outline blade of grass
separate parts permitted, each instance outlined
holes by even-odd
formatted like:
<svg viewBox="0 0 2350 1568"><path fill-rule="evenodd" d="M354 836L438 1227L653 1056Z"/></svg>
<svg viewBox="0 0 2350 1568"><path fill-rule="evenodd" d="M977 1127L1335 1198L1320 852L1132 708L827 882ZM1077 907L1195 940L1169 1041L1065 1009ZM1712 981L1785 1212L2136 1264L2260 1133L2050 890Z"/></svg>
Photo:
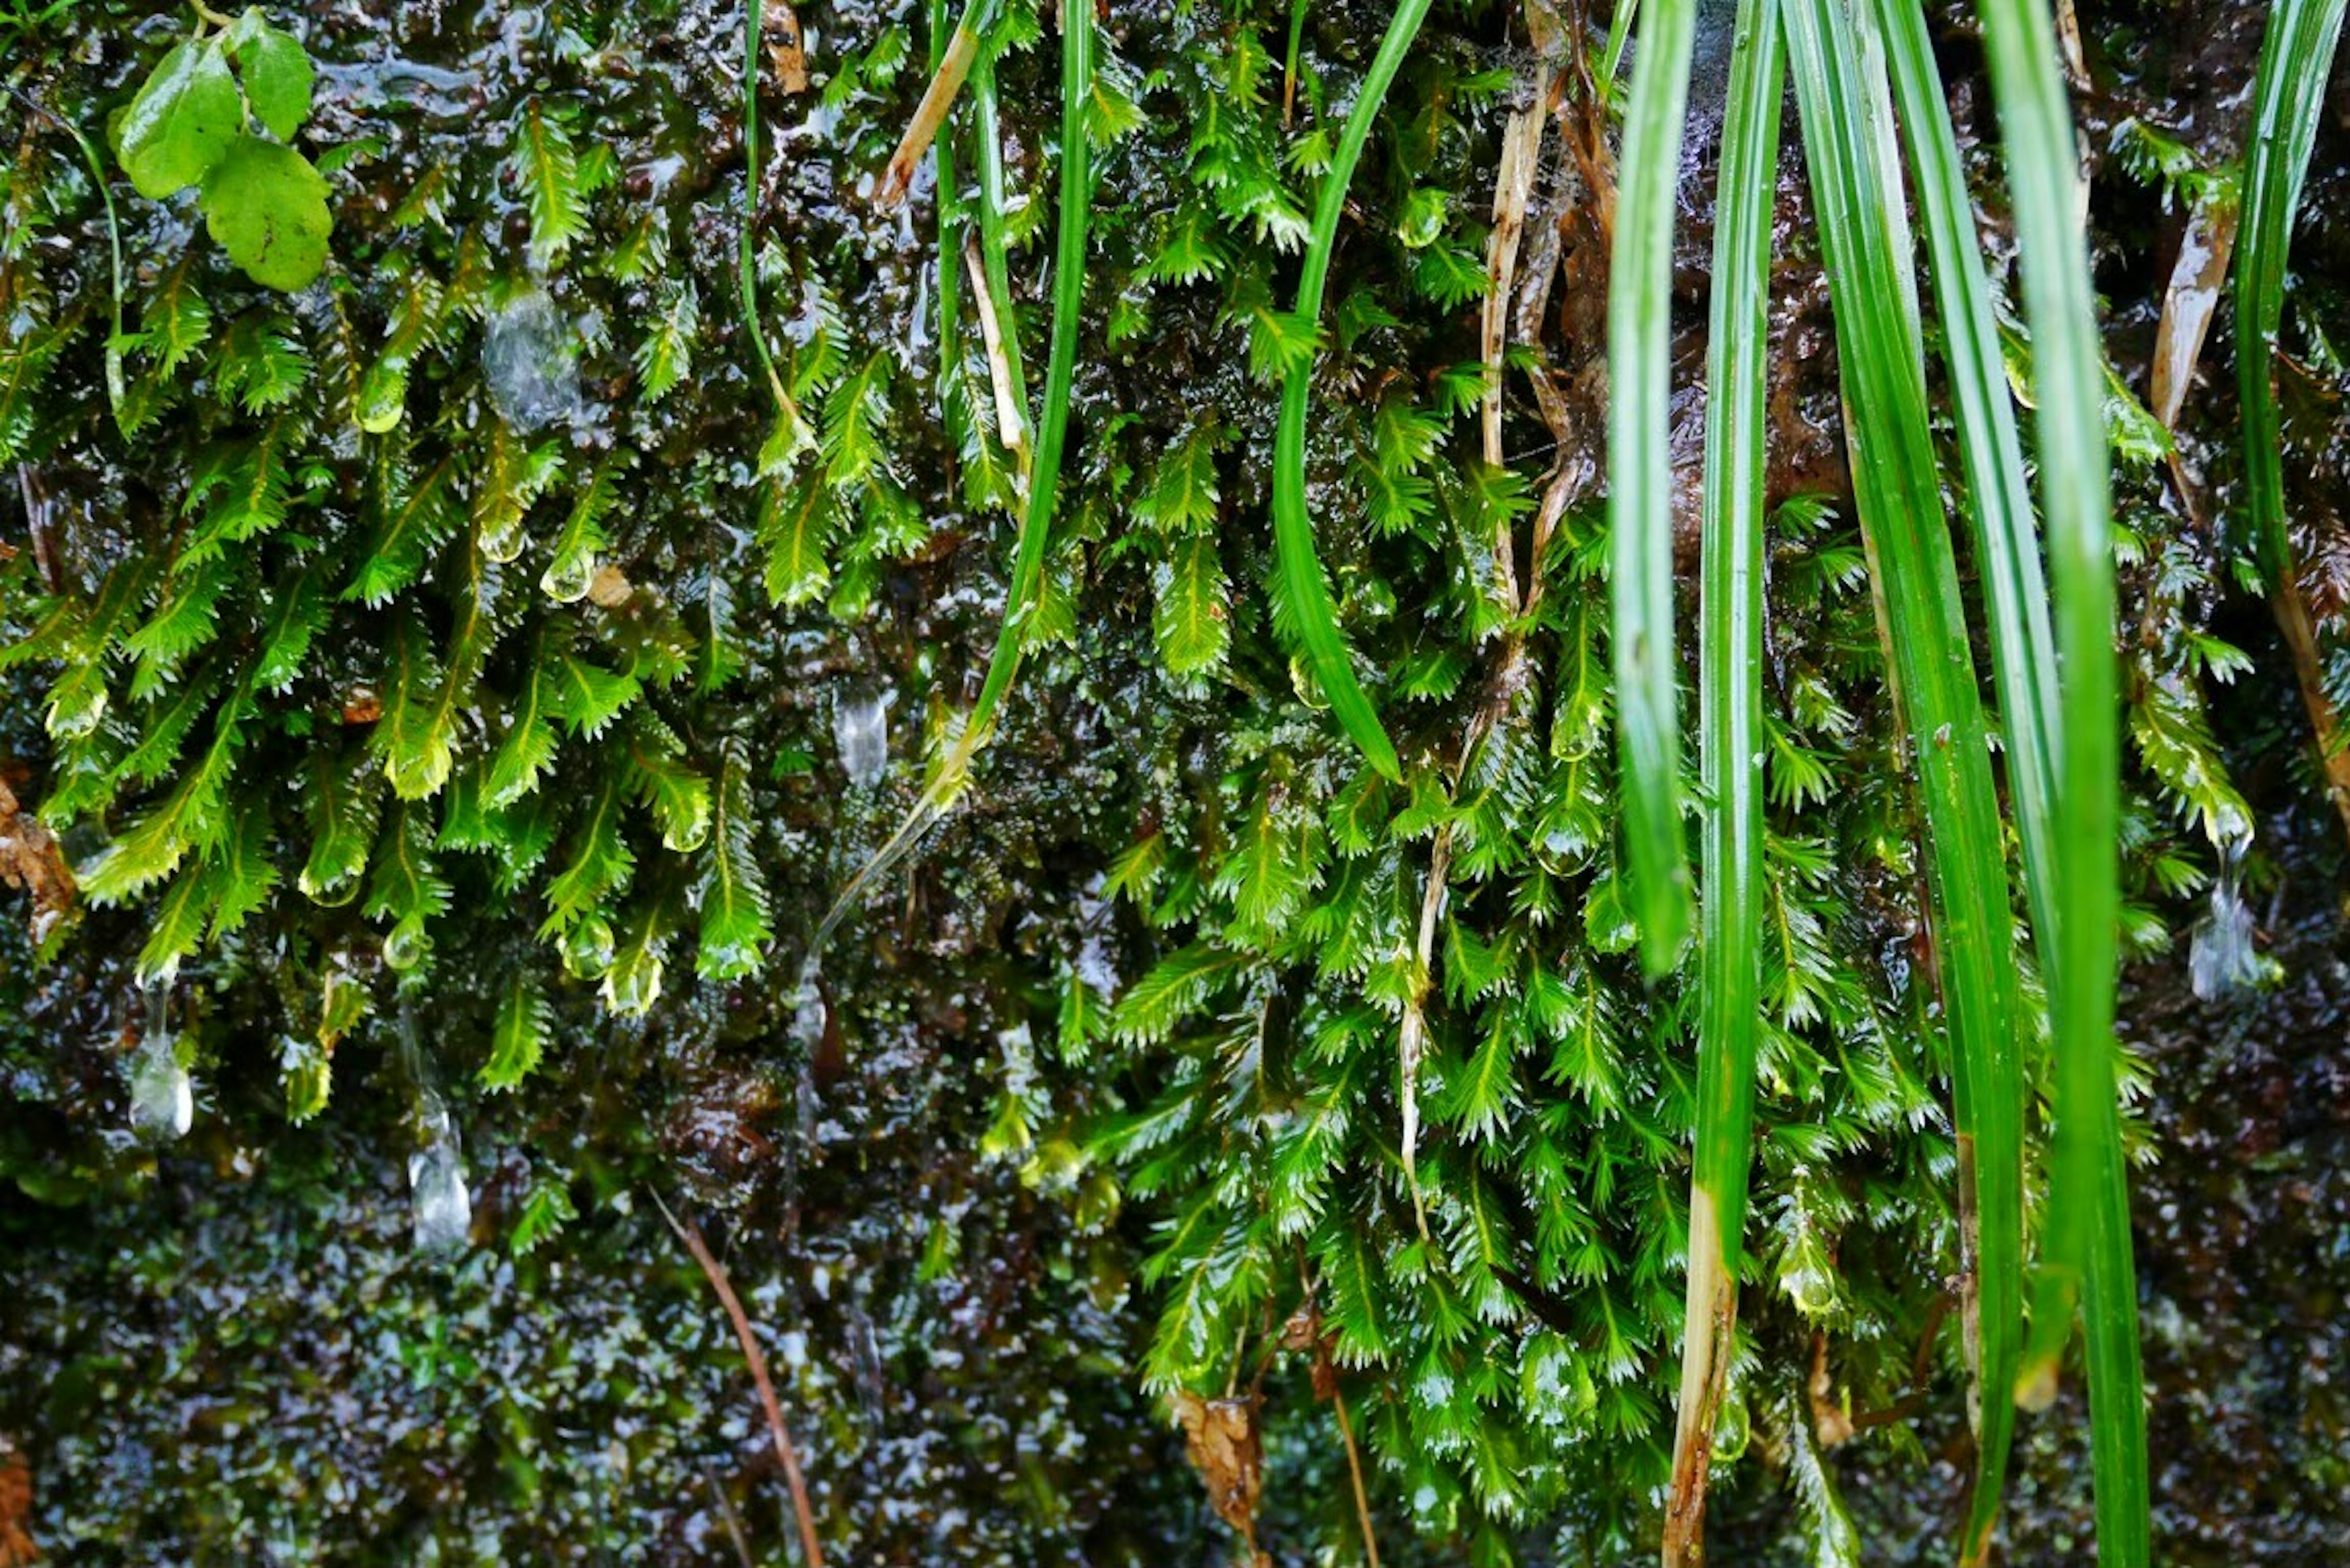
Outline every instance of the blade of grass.
<svg viewBox="0 0 2350 1568"><path fill-rule="evenodd" d="M997 0L967 0L962 16L942 49L937 47L934 23L931 78L887 167L875 201L886 208L903 200L923 155L941 130L980 51L981 45L993 20ZM942 163L941 187L948 185Z"/></svg>
<svg viewBox="0 0 2350 1568"><path fill-rule="evenodd" d="M764 13L764 0L747 0L744 11L743 58L742 73L742 110L745 168L737 261L739 302L745 331L768 383L779 419L786 424L797 423L796 405L785 388L761 325L758 302L755 244L761 170L758 103Z"/></svg>
<svg viewBox="0 0 2350 1568"><path fill-rule="evenodd" d="M111 327L104 358L106 384L109 408L120 422L126 396L122 303L124 293L120 232L110 185L94 145L80 128L11 84L0 84L4 90L29 112L47 119L60 129L76 143L103 204L108 233L111 288Z"/></svg>
<svg viewBox="0 0 2350 1568"><path fill-rule="evenodd" d="M2044 973L2054 972L2059 911L2053 839L2058 681L2044 573L2014 408L1970 194L1922 9L1916 0L1875 0L1874 13L1885 41L1930 262L1932 289L1944 341L1943 353L1987 606L1993 662L2030 910Z"/></svg>
<svg viewBox="0 0 2350 1568"><path fill-rule="evenodd" d="M1610 561L1613 662L1630 904L1638 928L1643 965L1651 978L1669 971L1688 934L1690 878L1681 830L1673 594L1670 426L1671 251L1697 0L1649 0L1641 26L1623 141L1608 296Z"/></svg>
<svg viewBox="0 0 2350 1568"><path fill-rule="evenodd" d="M972 763L992 736L998 709L1016 675L1031 619L1041 599L1044 561L1055 506L1073 385L1088 243L1093 180L1084 108L1091 89L1095 24L1092 5L1080 3L1063 7L1062 107L1058 220L1047 374L1028 492L1007 591L1005 612L980 694L960 730L935 762L922 794L892 836L839 892L811 940L802 972L802 994L811 994L823 947L866 888L905 857L963 791Z"/></svg>
<svg viewBox="0 0 2350 1568"><path fill-rule="evenodd" d="M1284 379L1275 444L1273 502L1277 561L1284 598L1295 617L1296 636L1333 713L1375 769L1390 780L1400 779L1400 763L1352 668L1351 657L1315 545L1305 501L1305 437L1314 366L1310 352L1290 367ZM1301 272L1294 317L1318 337L1324 290L1348 185L1389 87L1430 9L1431 0L1400 0L1349 113L1332 162L1324 177Z"/></svg>
<svg viewBox="0 0 2350 1568"><path fill-rule="evenodd" d="M2350 754L2342 745L2338 717L2324 689L2322 657L2306 602L2300 591L2285 514L2280 421L2272 378L2277 337L2282 322L2287 255L2303 180L2312 153L2325 87L2344 20L2344 0L2279 0L2270 16L2258 67L2235 275L2238 370L2245 482L2259 559L2270 581L2273 607L2289 646L2337 810L2350 826Z"/></svg>
<svg viewBox="0 0 2350 1568"><path fill-rule="evenodd" d="M2345 0L2279 0L2271 14L2257 68L2235 286L2239 377L2246 483L2260 561L2274 587L2288 579L2292 567L2283 495L2280 421L2274 390L2273 362L2282 311L2286 265L2295 212L2314 145L2327 78L2345 16Z"/></svg>
<svg viewBox="0 0 2350 1568"><path fill-rule="evenodd" d="M1639 0L1621 0L1612 13L1595 81L1598 98L1603 104L1612 104L1616 81L1639 7Z"/></svg>
<svg viewBox="0 0 2350 1568"><path fill-rule="evenodd" d="M1310 0L1292 0L1284 67L1283 103L1283 126L1287 130L1293 119L1298 58Z"/></svg>
<svg viewBox="0 0 2350 1568"><path fill-rule="evenodd" d="M1007 450L1013 452L1024 477L1030 462L1028 391L1025 370L1009 279L1003 148L994 60L989 50L973 66L972 82L975 160L979 175L978 223L985 304L995 334L990 345L992 365L997 365L999 434Z"/></svg>
<svg viewBox="0 0 2350 1568"><path fill-rule="evenodd" d="M1752 1144L1760 994L1763 817L1755 755L1761 751L1768 314L1783 53L1773 0L1739 0L1718 177L1709 354L1700 610L1700 769L1705 787L1701 818L1699 1081L1690 1201L1687 1306L1678 1419L1663 1551L1666 1568L1701 1562L1703 1517L1714 1428L1732 1355Z"/></svg>
<svg viewBox="0 0 2350 1568"><path fill-rule="evenodd" d="M952 125L942 122L937 145L935 213L938 229L936 252L937 306L941 391L963 372L960 285L961 246L955 237L962 223ZM929 17L932 68L941 68L956 46L949 39L948 0L930 0Z"/></svg>
<svg viewBox="0 0 2350 1568"><path fill-rule="evenodd" d="M2108 447L2103 412L2104 372L2084 228L2075 201L2077 152L2054 18L2045 0L1982 0L1980 12L2012 198L2037 382L2036 425L2060 681L2054 840L2060 921L2051 989L2054 1095L2048 1207L2042 1253L2023 1383L2050 1387L2083 1282L2100 1560L2130 1568L2150 1560L2150 1532L2143 1390L2126 1174L2120 1139L2113 1025L2118 953L2119 717ZM1988 1548L1983 1533L1968 1541L1973 1561Z"/></svg>
<svg viewBox="0 0 2350 1568"><path fill-rule="evenodd" d="M2022 1302L2022 1007L2005 862L1982 707L1971 655L1929 429L1920 344L1904 282L1914 259L1898 249L1884 207L1883 136L1866 122L1876 108L1842 0L1785 0L1785 21L1834 310L1852 476L1898 701L1914 751L1924 814L1930 913L1952 1049L1962 1243L1967 1266L1978 1446L1977 1496L1994 1501L2001 1494L2013 1429L2012 1388Z"/></svg>

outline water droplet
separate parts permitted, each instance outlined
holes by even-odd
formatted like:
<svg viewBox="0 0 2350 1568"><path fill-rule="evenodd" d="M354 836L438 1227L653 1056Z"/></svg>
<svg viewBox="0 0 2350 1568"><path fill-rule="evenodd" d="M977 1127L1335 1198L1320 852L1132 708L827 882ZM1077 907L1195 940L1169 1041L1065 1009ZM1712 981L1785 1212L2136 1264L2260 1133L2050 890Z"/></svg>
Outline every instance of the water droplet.
<svg viewBox="0 0 2350 1568"><path fill-rule="evenodd" d="M1751 1441L1752 1421L1750 1409L1742 1388L1732 1386L1725 1394L1718 1411L1715 1428L1714 1457L1721 1461L1735 1460L1745 1452Z"/></svg>
<svg viewBox="0 0 2350 1568"><path fill-rule="evenodd" d="M615 948L614 933L608 922L600 917L592 915L577 923L563 938L563 961L567 971L577 979L589 980L599 978L611 967Z"/></svg>
<svg viewBox="0 0 2350 1568"><path fill-rule="evenodd" d="M133 1127L143 1135L161 1139L175 1139L186 1135L192 1124L192 1085L191 1076L180 1061L174 1043L167 1034L152 1033L140 1047L133 1064L131 1082L131 1108Z"/></svg>
<svg viewBox="0 0 2350 1568"><path fill-rule="evenodd" d="M1829 1313L1835 1304L1835 1281L1826 1270L1814 1265L1808 1260L1781 1275L1781 1285L1797 1309L1807 1317L1818 1318Z"/></svg>
<svg viewBox="0 0 2350 1568"><path fill-rule="evenodd" d="M867 788L879 782L888 769L888 692L868 691L843 695L835 701L834 734L843 771L853 787Z"/></svg>
<svg viewBox="0 0 2350 1568"><path fill-rule="evenodd" d="M361 431L373 434L386 433L397 427L403 420L409 379L407 361L400 358L385 358L369 369L358 393L354 417Z"/></svg>
<svg viewBox="0 0 2350 1568"><path fill-rule="evenodd" d="M472 1210L458 1135L449 1113L436 1096L428 1096L423 1146L409 1158L414 1246L421 1251L452 1251L465 1245L471 1229Z"/></svg>
<svg viewBox="0 0 2350 1568"><path fill-rule="evenodd" d="M556 603L573 603L586 597L595 579L597 563L592 552L576 551L557 557L548 566L540 581L541 590Z"/></svg>
<svg viewBox="0 0 2350 1568"><path fill-rule="evenodd" d="M672 817L664 826L663 846L673 853L688 854L699 850L708 839L711 825L711 815L707 797L703 795L690 802L682 813Z"/></svg>
<svg viewBox="0 0 2350 1568"><path fill-rule="evenodd" d="M482 356L484 374L498 413L518 431L532 431L549 423L577 423L586 413L577 375L578 333L575 325L563 317L545 293L536 290L517 296L490 318L485 330Z"/></svg>
<svg viewBox="0 0 2350 1568"><path fill-rule="evenodd" d="M512 561L520 555L527 541L527 535L520 514L511 517L499 519L483 531L480 541L484 556L492 562L503 564Z"/></svg>
<svg viewBox="0 0 2350 1568"><path fill-rule="evenodd" d="M108 709L108 691L103 680L60 681L54 691L46 725L49 733L56 739L81 739L95 732Z"/></svg>
<svg viewBox="0 0 2350 1568"><path fill-rule="evenodd" d="M2191 940L2189 971L2191 989L2199 999L2214 1000L2255 981L2260 972L2251 912L2241 897L2241 868L2249 836L2225 837L2220 846L2220 867L2210 894L2210 914L2195 927Z"/></svg>
<svg viewBox="0 0 2350 1568"><path fill-rule="evenodd" d="M382 946L382 958L387 966L396 971L404 971L414 967L429 953L431 944L421 919L406 919L400 922L386 935Z"/></svg>
<svg viewBox="0 0 2350 1568"><path fill-rule="evenodd" d="M640 1015L649 1011L659 997L663 986L665 963L657 952L631 953L630 961L611 967L605 974L602 991L607 1006L618 1015Z"/></svg>

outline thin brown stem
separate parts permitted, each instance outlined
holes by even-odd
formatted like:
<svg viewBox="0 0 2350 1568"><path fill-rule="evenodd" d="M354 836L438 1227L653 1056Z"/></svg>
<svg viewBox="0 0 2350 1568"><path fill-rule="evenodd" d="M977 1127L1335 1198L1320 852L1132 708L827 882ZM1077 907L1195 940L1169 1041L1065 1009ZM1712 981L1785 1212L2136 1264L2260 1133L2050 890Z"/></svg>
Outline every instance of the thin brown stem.
<svg viewBox="0 0 2350 1568"><path fill-rule="evenodd" d="M1368 1568L1379 1568L1379 1559L1357 1446L1353 1434L1343 1394L1333 1388L1332 1398L1347 1458Z"/></svg>
<svg viewBox="0 0 2350 1568"><path fill-rule="evenodd" d="M2293 659L2299 689L2314 733L2327 792L2344 822L2345 833L2350 833L2350 750L2345 750L2339 714L2324 689L2323 659L2313 618L2298 586L2297 570L2289 564L2272 597L2272 608Z"/></svg>
<svg viewBox="0 0 2350 1568"><path fill-rule="evenodd" d="M723 1264L714 1257L698 1229L691 1221L679 1220L656 1195L654 1201L710 1282L732 1324L754 1379L766 1421L786 1481L807 1568L824 1568L824 1558L801 1469L769 1373L763 1350Z"/></svg>

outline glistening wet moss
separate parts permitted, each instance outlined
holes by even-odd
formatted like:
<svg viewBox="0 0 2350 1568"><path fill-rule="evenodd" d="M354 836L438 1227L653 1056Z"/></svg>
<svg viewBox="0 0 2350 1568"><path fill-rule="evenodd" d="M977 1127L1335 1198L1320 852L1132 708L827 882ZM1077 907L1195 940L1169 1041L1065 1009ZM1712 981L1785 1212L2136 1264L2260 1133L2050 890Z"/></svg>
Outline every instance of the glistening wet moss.
<svg viewBox="0 0 2350 1568"><path fill-rule="evenodd" d="M515 425L566 471L522 514L526 542L496 594L501 633L457 705L457 776L509 734L543 639L639 683L619 732L658 718L679 757L743 793L770 935L706 977L707 848L672 851L639 805L622 829L636 865L594 913L662 958L663 992L640 1019L605 1018L597 989L532 940L619 744L565 738L538 804L551 857L502 882L495 858L432 843L451 903L409 1005L455 1105L477 1187L476 1251L452 1268L406 1253L401 1171L412 1093L393 1064L398 977L380 966L401 919L363 893L320 905L295 887L322 751L378 779L369 745L400 695L392 651L418 634L444 663L468 576L469 507L378 604L341 603L288 689L264 703L237 774L235 803L262 812L278 893L184 964L172 1008L203 1085L196 1141L160 1160L120 1138L128 970L148 930L149 889L130 909L93 911L60 970L9 964L0 1171L71 1207L12 1209L0 1424L30 1450L40 1534L71 1561L727 1561L728 1501L754 1552L779 1561L787 1532L754 1410L717 1309L639 1195L683 1198L724 1250L777 1355L826 1528L845 1561L1159 1562L1221 1529L1139 1383L1211 1396L1263 1381L1270 1470L1259 1537L1295 1562L1357 1528L1312 1350L1276 1348L1307 1303L1332 1334L1386 1559L1613 1561L1642 1550L1678 1337L1689 1054L1681 996L1638 981L1615 875L1595 375L1605 145L1571 95L1544 151L1499 474L1475 462L1476 282L1495 145L1534 72L1516 10L1442 6L1398 82L1341 227L1307 496L1338 602L1412 786L1389 794L1312 704L1262 587L1270 567L1268 378L1315 173L1387 13L1366 3L1307 8L1297 115L1281 128L1285 5L1112 6L1104 41L1125 67L1097 115L1103 191L1045 628L971 796L825 956L826 1008L795 1030L798 947L831 890L899 820L924 731L970 701L993 639L1010 533L983 397L942 424L926 193L889 213L867 199L919 88L922 14L911 5L810 7L808 93L770 85L762 307L818 449L760 474L769 404L733 317L738 13L688 4L306 17L325 70L322 137L352 147L336 173L340 272L291 304L241 289L181 213L126 203L135 327L180 284L209 301L209 334L174 375L134 351L135 444L107 423L96 325L104 318L97 205L53 128L26 119L10 143L6 339L62 327L19 463L58 585L87 597L117 564L164 558L196 468L285 421L300 503L241 558L258 592L322 559L338 593L380 555L385 503L445 465L466 501ZM1947 1317L1912 1390L1912 1360L1954 1262L1933 954L1918 926L1914 809L1898 772L1874 627L1844 521L1833 362L1792 152L1783 164L1773 347L1767 862L1782 965L1768 977L1761 1155L1717 1550L1756 1562L1840 1541L1840 1477L1872 1551L1940 1555L1964 1469L1960 1377ZM2273 846L2307 831L2295 730L2233 730L2207 746L2204 694L2226 659L2186 634L2209 628L2275 667L2259 619L2210 619L2238 546L2226 526L2225 388L2189 402L2203 520L2189 517L2126 421L2132 643L2132 940L2150 956L2200 914L2206 829L2233 809L2233 775ZM2116 366L2142 364L2168 219L2106 148L2133 109L2226 147L2224 55L2158 90L2182 41L2230 36L2228 16L2085 12L2096 67L2091 130ZM1042 343L1057 135L1049 19L1004 65L1016 292L1030 357ZM85 6L13 57L27 91L95 128L180 20ZM5 753L51 803L156 715L118 655L94 752L46 736L39 711L57 659L8 671ZM2280 1361L2233 1398L2300 1420L2265 1500L2329 1519L2321 1386ZM549 421L499 398L484 375L492 323L521 310L574 333L580 403L560 421L563 374L539 378ZM497 981L525 974L552 1000L546 1057L508 1095L471 1086L487 1058ZM340 963L375 1000L334 1051L332 1097L299 1131L278 1119L281 1064L315 1068L325 978ZM595 184L558 243L510 154L525 126L558 124ZM1418 989L1427 1029L1419 1238L1399 1159L1395 1013ZM2163 1522L2180 1560L2282 1549L2283 1529L2218 1495ZM598 476L595 561L627 597L551 607L537 582ZM872 793L852 786L834 735L843 698L891 695L892 771ZM442 307L411 348L399 430L354 429L356 391L436 288ZM2021 1499L2019 1557L2066 1552L2080 1511L2062 1475ZM1704 214L1685 224L1675 275L1676 364L1701 360ZM1494 535L1548 583L1541 610L1513 630L1483 590ZM1967 155L1981 164L1980 63L1961 27L1938 28ZM120 836L170 780L136 781L68 831L78 861ZM1431 844L1454 849L1427 972L1391 956L1412 947L1430 882ZM44 555L26 548L0 577L10 637L36 607ZM282 404L254 400L268 329L307 358ZM2288 436L2321 496L2323 397L2305 400ZM1201 663L1169 657L1170 603L1222 638ZM2332 254L2338 178L2313 182L2314 258ZM1675 402L1677 480L1696 482L1695 400ZM257 634L234 615L183 681ZM517 1262L525 1214L578 1216ZM1899 1417L1824 1450L1838 1415ZM657 398L653 371L681 342L689 371Z"/></svg>

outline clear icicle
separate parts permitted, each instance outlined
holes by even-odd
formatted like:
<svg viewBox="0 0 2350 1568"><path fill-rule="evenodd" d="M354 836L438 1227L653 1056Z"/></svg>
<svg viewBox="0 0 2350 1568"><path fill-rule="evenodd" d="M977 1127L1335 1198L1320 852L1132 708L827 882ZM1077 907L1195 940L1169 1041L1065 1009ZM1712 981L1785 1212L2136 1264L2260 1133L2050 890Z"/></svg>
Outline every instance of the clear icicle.
<svg viewBox="0 0 2350 1568"><path fill-rule="evenodd" d="M412 1012L403 1001L398 1021L399 1051L405 1069L417 1092L416 1113L419 1143L408 1160L414 1246L422 1252L454 1251L468 1243L473 1211L464 1170L461 1138L448 1106L429 1077Z"/></svg>
<svg viewBox="0 0 2350 1568"><path fill-rule="evenodd" d="M489 318L484 333L481 363L494 407L511 427L526 432L551 424L578 424L588 411L580 391L577 364L581 337L576 325L565 318L544 292L534 290L516 296Z"/></svg>
<svg viewBox="0 0 2350 1568"><path fill-rule="evenodd" d="M2210 914L2194 928L2190 950L2190 982L2195 995L2212 1001L2254 982L2261 970L2253 940L2254 919L2241 894L2241 873L2249 836L2229 837L2220 846L2220 868L2210 896Z"/></svg>
<svg viewBox="0 0 2350 1568"><path fill-rule="evenodd" d="M159 986L148 990L148 1024L133 1061L131 1072L131 1119L136 1131L157 1139L175 1139L184 1136L192 1125L192 1080L179 1057L176 1044L167 1029L164 992Z"/></svg>
<svg viewBox="0 0 2350 1568"><path fill-rule="evenodd" d="M422 1142L409 1160L414 1244L420 1251L454 1251L464 1246L471 1230L472 1212L459 1136L447 1107L437 1093L426 1090L421 1106Z"/></svg>
<svg viewBox="0 0 2350 1568"><path fill-rule="evenodd" d="M841 765L851 785L860 789L871 787L881 779L889 765L888 692L867 691L842 694L836 701L833 730Z"/></svg>

